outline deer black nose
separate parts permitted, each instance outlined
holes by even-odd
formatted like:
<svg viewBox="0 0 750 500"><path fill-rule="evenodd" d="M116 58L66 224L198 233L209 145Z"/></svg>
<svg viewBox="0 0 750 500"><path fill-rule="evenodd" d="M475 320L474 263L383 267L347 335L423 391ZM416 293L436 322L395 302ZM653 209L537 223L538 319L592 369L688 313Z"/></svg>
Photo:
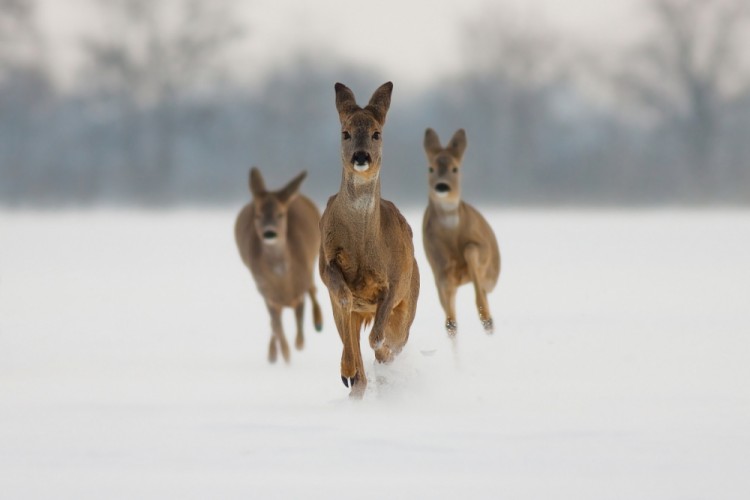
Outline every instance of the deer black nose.
<svg viewBox="0 0 750 500"><path fill-rule="evenodd" d="M271 240L276 239L278 235L276 231L270 230L265 230L262 235L265 240Z"/></svg>
<svg viewBox="0 0 750 500"><path fill-rule="evenodd" d="M436 184L435 189L438 193L446 193L450 191L451 190L450 186L446 183L441 182L441 183Z"/></svg>
<svg viewBox="0 0 750 500"><path fill-rule="evenodd" d="M358 151L353 154L352 159L352 163L356 165L360 165L369 164L371 160L370 154L364 151Z"/></svg>

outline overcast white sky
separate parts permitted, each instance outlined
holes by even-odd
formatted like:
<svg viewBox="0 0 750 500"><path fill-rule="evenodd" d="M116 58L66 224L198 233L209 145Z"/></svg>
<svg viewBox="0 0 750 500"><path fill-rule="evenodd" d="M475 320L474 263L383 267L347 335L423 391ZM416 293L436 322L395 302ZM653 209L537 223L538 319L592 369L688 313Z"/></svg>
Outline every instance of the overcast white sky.
<svg viewBox="0 0 750 500"><path fill-rule="evenodd" d="M248 27L249 37L232 55L239 64L252 64L254 74L261 74L272 65L281 63L298 49L306 48L318 53L335 55L347 60L360 61L402 83L402 88L417 88L433 79L461 70L460 36L467 22L492 12L506 14L511 22L523 25L534 24L558 31L566 38L585 45L606 47L623 43L638 29L637 19L639 0L378 0L320 0L310 1L288 0L237 0L237 7ZM51 34L54 61L63 78L76 63L75 45L84 30L95 30L98 22L92 15L89 0L41 0L40 22Z"/></svg>

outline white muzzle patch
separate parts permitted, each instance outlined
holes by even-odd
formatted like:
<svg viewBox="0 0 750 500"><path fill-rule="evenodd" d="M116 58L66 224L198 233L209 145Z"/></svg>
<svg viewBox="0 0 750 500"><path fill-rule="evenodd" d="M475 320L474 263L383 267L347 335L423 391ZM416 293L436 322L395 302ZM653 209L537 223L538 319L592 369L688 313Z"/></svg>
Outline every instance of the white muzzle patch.
<svg viewBox="0 0 750 500"><path fill-rule="evenodd" d="M370 163L359 164L355 164L357 163L353 164L353 168L358 172L363 172L367 171L370 167Z"/></svg>

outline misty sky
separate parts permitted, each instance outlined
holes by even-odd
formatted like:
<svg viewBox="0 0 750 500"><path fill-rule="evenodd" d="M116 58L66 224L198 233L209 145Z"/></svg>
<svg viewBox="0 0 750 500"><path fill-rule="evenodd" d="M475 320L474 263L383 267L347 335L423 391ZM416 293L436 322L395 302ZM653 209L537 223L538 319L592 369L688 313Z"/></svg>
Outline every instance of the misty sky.
<svg viewBox="0 0 750 500"><path fill-rule="evenodd" d="M363 1L317 0L313 2L294 0L237 0L237 9L243 17L248 30L248 37L228 56L243 75L260 75L270 67L288 62L293 54L303 47L320 58L329 54L345 60L365 62L374 70L382 72L400 83L402 89L417 88L435 78L462 70L461 39L468 23L483 16L507 16L501 22L558 31L565 39L584 45L606 48L618 45L632 37L637 27L638 0L578 0L574 2L557 0L441 0L417 1L395 0ZM77 62L76 47L82 34L101 29L87 0L40 0L40 24L49 33L54 65L62 81L68 80Z"/></svg>

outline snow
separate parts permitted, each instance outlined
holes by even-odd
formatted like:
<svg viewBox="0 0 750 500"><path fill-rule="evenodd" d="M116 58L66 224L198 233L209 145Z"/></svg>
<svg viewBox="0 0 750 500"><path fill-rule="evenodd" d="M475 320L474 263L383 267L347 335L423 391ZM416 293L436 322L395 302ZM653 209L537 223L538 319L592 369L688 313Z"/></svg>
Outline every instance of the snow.
<svg viewBox="0 0 750 500"><path fill-rule="evenodd" d="M266 363L269 319L250 276L237 255L232 233L235 211L182 211L168 212L0 212L0 499L238 498L381 498L636 499L747 499L750 495L750 336L747 285L750 280L750 211L546 211L497 210L488 214L500 242L504 272L490 300L496 334L486 336L475 312L471 287L462 287L458 297L458 337L455 347L443 332L443 315L420 242L421 212L408 211L423 280L418 311L407 347L391 366L376 365L370 348L364 350L371 383L363 401L350 400L339 376L340 344L323 284L318 293L324 313L324 332L315 333L307 307L305 351L293 351L291 365ZM286 337L293 342L293 314L285 312Z"/></svg>

